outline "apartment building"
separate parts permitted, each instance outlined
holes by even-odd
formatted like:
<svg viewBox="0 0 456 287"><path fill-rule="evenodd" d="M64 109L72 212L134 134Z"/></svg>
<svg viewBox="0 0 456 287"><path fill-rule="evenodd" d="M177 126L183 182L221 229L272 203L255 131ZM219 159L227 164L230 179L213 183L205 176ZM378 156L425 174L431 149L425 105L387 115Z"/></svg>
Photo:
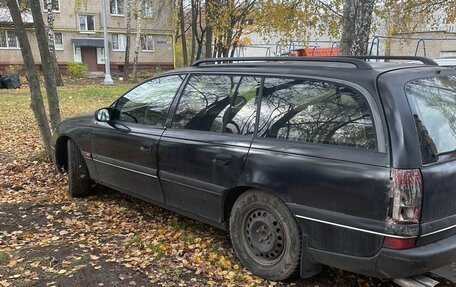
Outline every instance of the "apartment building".
<svg viewBox="0 0 456 287"><path fill-rule="evenodd" d="M86 64L90 73L102 73L105 65L102 10L102 1L84 0L47 0L52 2L54 18L55 45L57 61L61 70L65 71L67 62L81 62ZM138 58L138 70L150 70L159 69L166 70L174 67L173 46L172 9L171 0L158 0L154 1L146 0L142 8L141 29L141 45ZM106 0L107 14L107 23L110 58L110 65L113 73L123 71L126 43L126 20L125 11L126 0ZM2 73L8 65L23 65L19 44L14 32L14 26L7 8L0 6L0 73ZM33 27L33 19L29 12L23 12L23 19L26 25L35 61L40 67L40 57L37 43ZM136 10L137 1L131 1L133 7L132 20L132 28L130 54L130 63L133 62L137 27ZM41 0L43 9L42 13L45 23L47 18L47 9L44 0Z"/></svg>

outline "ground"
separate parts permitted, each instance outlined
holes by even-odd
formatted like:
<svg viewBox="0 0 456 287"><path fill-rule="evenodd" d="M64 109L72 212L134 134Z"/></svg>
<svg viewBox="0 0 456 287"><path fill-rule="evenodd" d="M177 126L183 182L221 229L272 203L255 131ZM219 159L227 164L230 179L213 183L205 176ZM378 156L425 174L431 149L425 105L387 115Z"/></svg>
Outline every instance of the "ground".
<svg viewBox="0 0 456 287"><path fill-rule="evenodd" d="M227 233L147 203L102 187L97 187L94 195L87 198L77 199L70 198L66 192L66 176L58 173L44 154L34 119L29 107L28 86L17 90L0 90L0 286L230 286L392 286L391 282L386 282L326 267L321 274L310 279L297 279L280 283L267 281L255 276L242 266L235 256ZM83 113L93 113L95 109L106 106L131 86L126 84L107 87L92 83L65 86L59 89L61 108L63 118ZM442 278L435 277L445 285L451 284Z"/></svg>

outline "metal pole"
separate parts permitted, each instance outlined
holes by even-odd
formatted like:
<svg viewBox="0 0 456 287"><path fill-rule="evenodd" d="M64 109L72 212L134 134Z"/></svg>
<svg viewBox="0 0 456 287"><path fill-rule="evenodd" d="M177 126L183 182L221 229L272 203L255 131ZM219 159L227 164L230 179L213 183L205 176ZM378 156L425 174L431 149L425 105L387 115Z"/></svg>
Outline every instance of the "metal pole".
<svg viewBox="0 0 456 287"><path fill-rule="evenodd" d="M104 85L112 85L113 81L110 72L110 60L109 53L108 34L107 29L106 8L106 0L102 0L102 16L103 20L104 40L104 46L105 66L105 74Z"/></svg>

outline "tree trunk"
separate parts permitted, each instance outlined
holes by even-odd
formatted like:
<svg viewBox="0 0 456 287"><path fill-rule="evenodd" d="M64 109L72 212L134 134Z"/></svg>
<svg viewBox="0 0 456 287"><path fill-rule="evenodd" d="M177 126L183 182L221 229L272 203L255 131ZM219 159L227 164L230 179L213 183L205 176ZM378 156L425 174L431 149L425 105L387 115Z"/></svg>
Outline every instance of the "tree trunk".
<svg viewBox="0 0 456 287"><path fill-rule="evenodd" d="M356 14L355 5L355 0L346 0L343 7L342 30L340 45L340 55L351 55L351 48L353 45L355 29L354 23L354 19Z"/></svg>
<svg viewBox="0 0 456 287"><path fill-rule="evenodd" d="M342 24L342 31L340 49L340 55L367 55L368 51L369 37L372 20L372 16L375 0L346 0L344 6Z"/></svg>
<svg viewBox="0 0 456 287"><path fill-rule="evenodd" d="M195 59L196 47L197 27L197 22L198 18L197 16L199 11L197 11L196 2L198 0L191 0L191 14L192 18L191 25L191 57L190 61L193 62Z"/></svg>
<svg viewBox="0 0 456 287"><path fill-rule="evenodd" d="M130 58L131 28L131 0L127 0L126 3L126 22L127 20L126 27L126 42L125 51L124 70L124 75L125 79L129 79L129 64Z"/></svg>
<svg viewBox="0 0 456 287"><path fill-rule="evenodd" d="M212 46L213 30L211 26L208 26L207 28L206 35L205 52L205 56L206 58L210 58L212 55Z"/></svg>
<svg viewBox="0 0 456 287"><path fill-rule="evenodd" d="M61 121L60 114L59 101L56 87L54 63L53 58L49 50L49 44L43 19L41 12L41 6L40 1L30 1L30 7L32 14L34 27L40 53L41 60L48 102L51 126L53 131Z"/></svg>
<svg viewBox="0 0 456 287"><path fill-rule="evenodd" d="M56 85L59 86L64 86L61 74L58 66L57 57L55 51L55 45L54 38L55 40L54 27L54 17L52 5L52 0L47 0L46 4L47 12L47 27L49 50L50 51L53 62L55 73L55 77Z"/></svg>
<svg viewBox="0 0 456 287"><path fill-rule="evenodd" d="M26 72L26 76L29 84L31 99L31 108L34 114L40 133L45 150L49 156L51 153L50 145L52 138L41 93L39 79L31 49L24 24L22 20L21 13L16 0L7 0L7 4L14 24L15 32L19 42Z"/></svg>
<svg viewBox="0 0 456 287"><path fill-rule="evenodd" d="M367 55L368 51L369 38L371 27L373 10L375 2L375 0L365 0L361 1L358 1L358 11L357 16L355 19L355 25L356 29L355 38L353 45L352 51L353 55Z"/></svg>
<svg viewBox="0 0 456 287"><path fill-rule="evenodd" d="M140 48L141 48L141 27L142 15L142 11L144 0L139 0L137 3L137 27L135 43L134 59L133 68L133 75L135 81L137 78L137 66Z"/></svg>
<svg viewBox="0 0 456 287"><path fill-rule="evenodd" d="M213 30L212 26L209 23L212 18L212 13L211 11L212 7L210 7L209 2L212 0L207 0L205 1L206 19L206 26L205 45L205 57L207 58L211 58L212 54L212 48L213 34Z"/></svg>
<svg viewBox="0 0 456 287"><path fill-rule="evenodd" d="M180 3L179 12L180 24L181 36L182 48L183 60L183 64L184 66L188 66L188 57L187 44L185 27L185 23L184 4L184 0L181 0Z"/></svg>

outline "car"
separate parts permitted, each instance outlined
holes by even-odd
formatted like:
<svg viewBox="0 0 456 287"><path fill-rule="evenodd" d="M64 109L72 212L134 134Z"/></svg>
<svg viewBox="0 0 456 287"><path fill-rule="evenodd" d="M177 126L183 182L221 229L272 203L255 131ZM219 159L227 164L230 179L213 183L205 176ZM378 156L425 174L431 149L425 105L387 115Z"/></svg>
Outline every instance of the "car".
<svg viewBox="0 0 456 287"><path fill-rule="evenodd" d="M99 109L94 115L76 117L62 122L55 131L54 161L58 169L68 173L69 194L76 197L89 195L93 183L103 185L228 231L235 251L240 260L252 273L270 280L284 280L298 273L304 278L317 274L324 265L383 279L401 278L424 273L452 262L456 257L456 70L437 66L431 59L416 57L322 57L224 58L199 60L190 67L169 71L147 80L131 89L107 107ZM421 65L405 63L367 62L373 59L422 61Z"/></svg>

